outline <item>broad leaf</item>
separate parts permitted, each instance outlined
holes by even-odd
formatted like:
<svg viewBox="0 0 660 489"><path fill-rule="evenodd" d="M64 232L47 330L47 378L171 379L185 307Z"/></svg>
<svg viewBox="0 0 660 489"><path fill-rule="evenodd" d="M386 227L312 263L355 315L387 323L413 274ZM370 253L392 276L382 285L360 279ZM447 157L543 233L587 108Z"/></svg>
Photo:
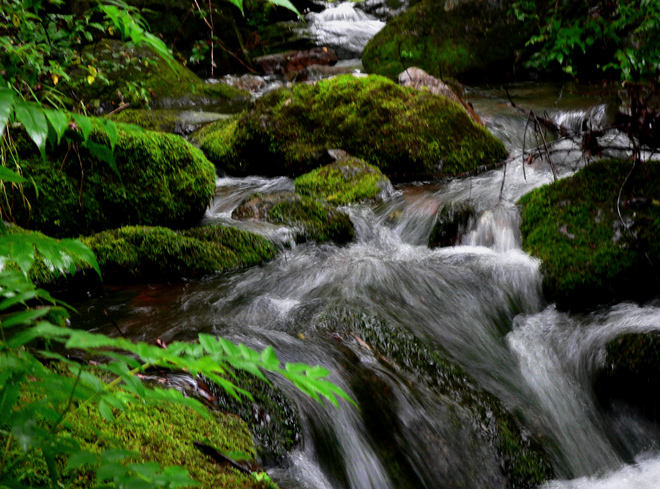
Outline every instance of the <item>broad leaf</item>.
<svg viewBox="0 0 660 489"><path fill-rule="evenodd" d="M12 112L14 104L15 96L15 91L9 88L0 88L0 139L4 133L4 129L7 124Z"/></svg>
<svg viewBox="0 0 660 489"><path fill-rule="evenodd" d="M15 104L15 117L18 122L22 123L30 137L40 150L43 158L45 158L45 146L48 134L48 125L46 117L41 109L36 104L19 101Z"/></svg>
<svg viewBox="0 0 660 489"><path fill-rule="evenodd" d="M51 110L44 110L44 114L45 114L48 121L57 135L57 143L59 144L64 134L68 127L68 118L65 112L61 111Z"/></svg>

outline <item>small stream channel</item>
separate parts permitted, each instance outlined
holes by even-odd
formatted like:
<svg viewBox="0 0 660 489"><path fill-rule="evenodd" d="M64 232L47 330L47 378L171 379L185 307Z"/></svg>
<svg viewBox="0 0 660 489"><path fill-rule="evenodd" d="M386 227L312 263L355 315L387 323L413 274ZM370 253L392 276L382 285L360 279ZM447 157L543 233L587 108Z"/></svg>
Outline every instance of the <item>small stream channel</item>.
<svg viewBox="0 0 660 489"><path fill-rule="evenodd" d="M556 479L543 486L548 489L634 488L657 487L660 475L659 433L630 411L603 412L596 401L591 383L607 342L623 332L660 330L660 305L621 304L586 315L560 313L542 297L539 262L521 251L517 199L532 189L553 181L552 169L545 163L523 167L519 157L504 169L450 182L417 182L398 186L393 197L376 206L357 205L346 208L356 228L356 239L346 246L307 244L295 246L288 228L231 220L231 211L250 193L290 190L290 178L218 178L216 197L203 222L236 225L268 236L284 250L276 259L262 266L178 283L106 288L103 294L73 305L81 314L71 319L75 327L116 335L102 310L107 309L128 337L149 342L195 339L200 332L215 334L259 349L272 344L282 360L323 365L332 371L331 379L358 402L359 410L343 402L339 409L315 402L275 379L300 409L304 442L269 472L282 487L295 489L482 488L506 487L499 461L482 445L476 445L464 409L398 364L388 362L352 333L358 321L364 329L376 324L383 331L401 331L432 349L440 349L518 417L529 434L540 440L548 453ZM597 96L565 96L554 106L560 87L534 84L513 87L510 94L526 106L552 107L549 116L568 125L598 124L605 111ZM514 155L522 150L525 118L507 106L477 94L469 95L481 117ZM438 211L447 202L467 202L477 210L456 247L430 249L426 246ZM570 175L583 164L577 151L566 143L565 152L555 158L559 177ZM499 190L506 170L501 200Z"/></svg>

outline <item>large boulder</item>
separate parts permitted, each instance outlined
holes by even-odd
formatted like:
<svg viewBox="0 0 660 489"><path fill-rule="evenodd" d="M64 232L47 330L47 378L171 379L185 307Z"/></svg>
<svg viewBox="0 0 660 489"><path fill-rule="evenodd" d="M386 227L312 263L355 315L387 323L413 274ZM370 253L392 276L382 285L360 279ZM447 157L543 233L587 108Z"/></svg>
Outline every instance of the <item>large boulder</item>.
<svg viewBox="0 0 660 489"><path fill-rule="evenodd" d="M331 240L341 243L350 241L354 234L354 227L348 215L328 204L319 202L311 198L288 192L269 194L256 194L250 197L233 211L232 217L236 219L246 219L263 220L268 222L290 226L296 232L296 242L302 242L310 240L321 242Z"/></svg>
<svg viewBox="0 0 660 489"><path fill-rule="evenodd" d="M337 205L343 205L352 203L380 201L392 194L393 188L388 178L383 175L378 168L363 161L343 154L338 160L333 163L314 170L295 179L294 184L296 191L300 194Z"/></svg>
<svg viewBox="0 0 660 489"><path fill-rule="evenodd" d="M127 109L111 116L112 120L123 123L136 125L151 131L166 132L186 136L199 129L204 125L226 117L225 115L212 112L175 109L157 109L153 110L145 109Z"/></svg>
<svg viewBox="0 0 660 489"><path fill-rule="evenodd" d="M654 265L660 258L660 202L656 198L660 193L660 163L651 161L638 164L627 179L632 163L626 160L609 160L592 163L572 177L535 190L521 198L522 212L521 230L524 250L542 259L543 287L546 297L562 308L583 309L610 302L630 299L644 300L658 293L659 287ZM621 212L621 220L617 211L617 201Z"/></svg>
<svg viewBox="0 0 660 489"><path fill-rule="evenodd" d="M339 148L378 167L388 176L409 179L433 176L456 175L505 158L507 153L503 145L486 129L474 123L462 107L441 96L397 85L380 76L362 77L346 75L312 84L302 84L281 88L260 98L252 108L228 123L224 121L208 126L201 138L201 149L221 169L236 175L300 175L330 162L324 157L329 149Z"/></svg>
<svg viewBox="0 0 660 489"><path fill-rule="evenodd" d="M63 145L47 152L47 158L43 160L32 142L20 132L15 132L19 159L23 172L34 182L34 186L26 184L22 192L15 188L11 189L9 199L0 205L6 215L12 215L17 224L56 237L80 236L127 225L150 225L180 228L193 226L201 219L215 192L215 169L199 150L179 136L146 131L129 131L120 128L113 156L118 175L107 161L98 157L103 154L106 160L110 153L109 142L105 133L98 131L91 134L93 152L82 146L74 148ZM14 207L7 209L8 202Z"/></svg>
<svg viewBox="0 0 660 489"><path fill-rule="evenodd" d="M253 64L261 70L266 75L284 75L294 72L299 72L312 65L334 65L338 59L336 54L333 50L325 48L316 48L306 51L290 51L258 57L253 59Z"/></svg>
<svg viewBox="0 0 660 489"><path fill-rule="evenodd" d="M366 46L363 53L363 63L367 72L380 74L393 79L407 66L418 66L434 76L456 78L462 81L482 82L506 79L512 76L516 67L517 58L531 34L523 24L507 13L513 1L470 0L460 1L438 0L423 0L387 24Z"/></svg>

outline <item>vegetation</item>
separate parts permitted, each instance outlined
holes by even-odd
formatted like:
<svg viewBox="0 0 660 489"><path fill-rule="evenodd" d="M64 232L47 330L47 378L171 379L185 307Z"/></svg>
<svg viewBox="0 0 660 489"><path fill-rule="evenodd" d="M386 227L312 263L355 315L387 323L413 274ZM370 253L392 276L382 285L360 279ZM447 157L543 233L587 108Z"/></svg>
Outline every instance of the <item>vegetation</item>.
<svg viewBox="0 0 660 489"><path fill-rule="evenodd" d="M215 191L215 170L200 151L178 136L160 133L128 131L121 128L117 131L114 154L109 151L109 137L99 129L90 132L88 143L96 153L85 147L79 147L77 151L69 145L61 144L48 151L46 161L41 157L23 131L8 131L15 144L14 158L18 160L22 172L37 185L30 187L6 189L5 199L0 204L0 212L11 217L19 224L55 237L87 235L104 230L134 224L167 226L177 228L195 225L202 216ZM104 149L102 156L111 156L114 168L100 158L98 152ZM71 130L71 137L78 136Z"/></svg>
<svg viewBox="0 0 660 489"><path fill-rule="evenodd" d="M506 13L511 1L499 2L432 0L423 0L387 24L366 46L363 53L363 63L367 72L383 75L394 80L406 68L416 66L441 79L454 78L464 81L482 83L486 80L497 81L510 79L514 74L516 59L532 32L531 28L523 29L523 23Z"/></svg>
<svg viewBox="0 0 660 489"><path fill-rule="evenodd" d="M328 204L321 203L310 198L296 194L283 192L263 195L257 194L250 197L233 211L232 217L239 219L262 219L277 224L284 224L293 228L296 233L296 242L302 242L310 240L321 242L331 240L341 243L348 242L353 238L354 230L353 225L348 215Z"/></svg>
<svg viewBox="0 0 660 489"><path fill-rule="evenodd" d="M601 304L628 299L643 300L657 293L659 285L654 267L660 257L660 203L655 197L660 193L660 164L650 161L632 168L632 161L610 160L592 163L572 177L535 190L521 198L523 249L542 259L543 286L546 297L564 308L588 308Z"/></svg>
<svg viewBox="0 0 660 489"><path fill-rule="evenodd" d="M326 150L339 148L378 167L385 175L410 178L433 175L453 175L472 170L481 165L498 162L507 156L504 146L483 127L475 124L461 107L440 96L397 85L384 78L376 76L360 78L346 75L312 84L299 84L289 88L281 88L259 99L253 108L229 122L223 121L211 126L201 140L201 149L219 168L235 175L257 174L264 175L300 175L321 166Z"/></svg>
<svg viewBox="0 0 660 489"><path fill-rule="evenodd" d="M343 205L360 202L381 200L391 189L391 184L378 168L359 159L348 156L333 163L314 170L295 179L294 184L297 193L337 205Z"/></svg>

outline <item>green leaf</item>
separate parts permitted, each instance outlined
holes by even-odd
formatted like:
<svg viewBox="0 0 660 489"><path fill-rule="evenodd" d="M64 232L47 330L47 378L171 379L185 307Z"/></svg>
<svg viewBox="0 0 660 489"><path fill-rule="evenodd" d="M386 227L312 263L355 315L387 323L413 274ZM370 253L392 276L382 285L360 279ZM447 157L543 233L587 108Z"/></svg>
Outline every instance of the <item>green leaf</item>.
<svg viewBox="0 0 660 489"><path fill-rule="evenodd" d="M18 101L15 105L15 116L17 121L23 124L30 137L40 150L43 158L45 158L45 146L48 134L48 124L45 116L42 110L32 103Z"/></svg>
<svg viewBox="0 0 660 489"><path fill-rule="evenodd" d="M48 121L51 125L55 132L57 136L57 143L59 144L64 134L68 127L68 118L65 112L62 111L50 110L47 109L43 111Z"/></svg>
<svg viewBox="0 0 660 489"><path fill-rule="evenodd" d="M111 148L114 152L115 147L118 137L118 132L116 124L111 119L104 118L99 119L104 127L106 133L110 142Z"/></svg>
<svg viewBox="0 0 660 489"><path fill-rule="evenodd" d="M7 124L12 112L14 106L15 94L14 90L10 88L0 88L0 137L1 139L4 133L4 129Z"/></svg>
<svg viewBox="0 0 660 489"><path fill-rule="evenodd" d="M25 372L21 371L11 372L0 391L0 426L5 426L11 416L14 407L18 401L23 380L25 376Z"/></svg>
<svg viewBox="0 0 660 489"><path fill-rule="evenodd" d="M0 166L0 181L12 182L17 183L23 183L27 181L27 180L13 171L3 166ZM1 133L0 137L2 137Z"/></svg>
<svg viewBox="0 0 660 489"><path fill-rule="evenodd" d="M274 5L281 6L286 8L292 11L297 14L301 19L303 17L302 16L298 11L294 5L288 0L268 0L268 2ZM242 11L242 7L239 7L241 10ZM234 0L237 1L242 1L240 0Z"/></svg>
<svg viewBox="0 0 660 489"><path fill-rule="evenodd" d="M101 457L97 454L91 453L89 452L82 451L72 454L67 461L66 468L68 470L75 469L87 465L91 465L99 463Z"/></svg>
<svg viewBox="0 0 660 489"><path fill-rule="evenodd" d="M93 125L91 119L85 116L78 114L72 114L73 118L82 132L85 143L91 134L93 129Z"/></svg>
<svg viewBox="0 0 660 489"><path fill-rule="evenodd" d="M114 414L110 405L104 399L99 402L98 407L99 412L103 418L104 418L109 421L115 422L116 420Z"/></svg>

